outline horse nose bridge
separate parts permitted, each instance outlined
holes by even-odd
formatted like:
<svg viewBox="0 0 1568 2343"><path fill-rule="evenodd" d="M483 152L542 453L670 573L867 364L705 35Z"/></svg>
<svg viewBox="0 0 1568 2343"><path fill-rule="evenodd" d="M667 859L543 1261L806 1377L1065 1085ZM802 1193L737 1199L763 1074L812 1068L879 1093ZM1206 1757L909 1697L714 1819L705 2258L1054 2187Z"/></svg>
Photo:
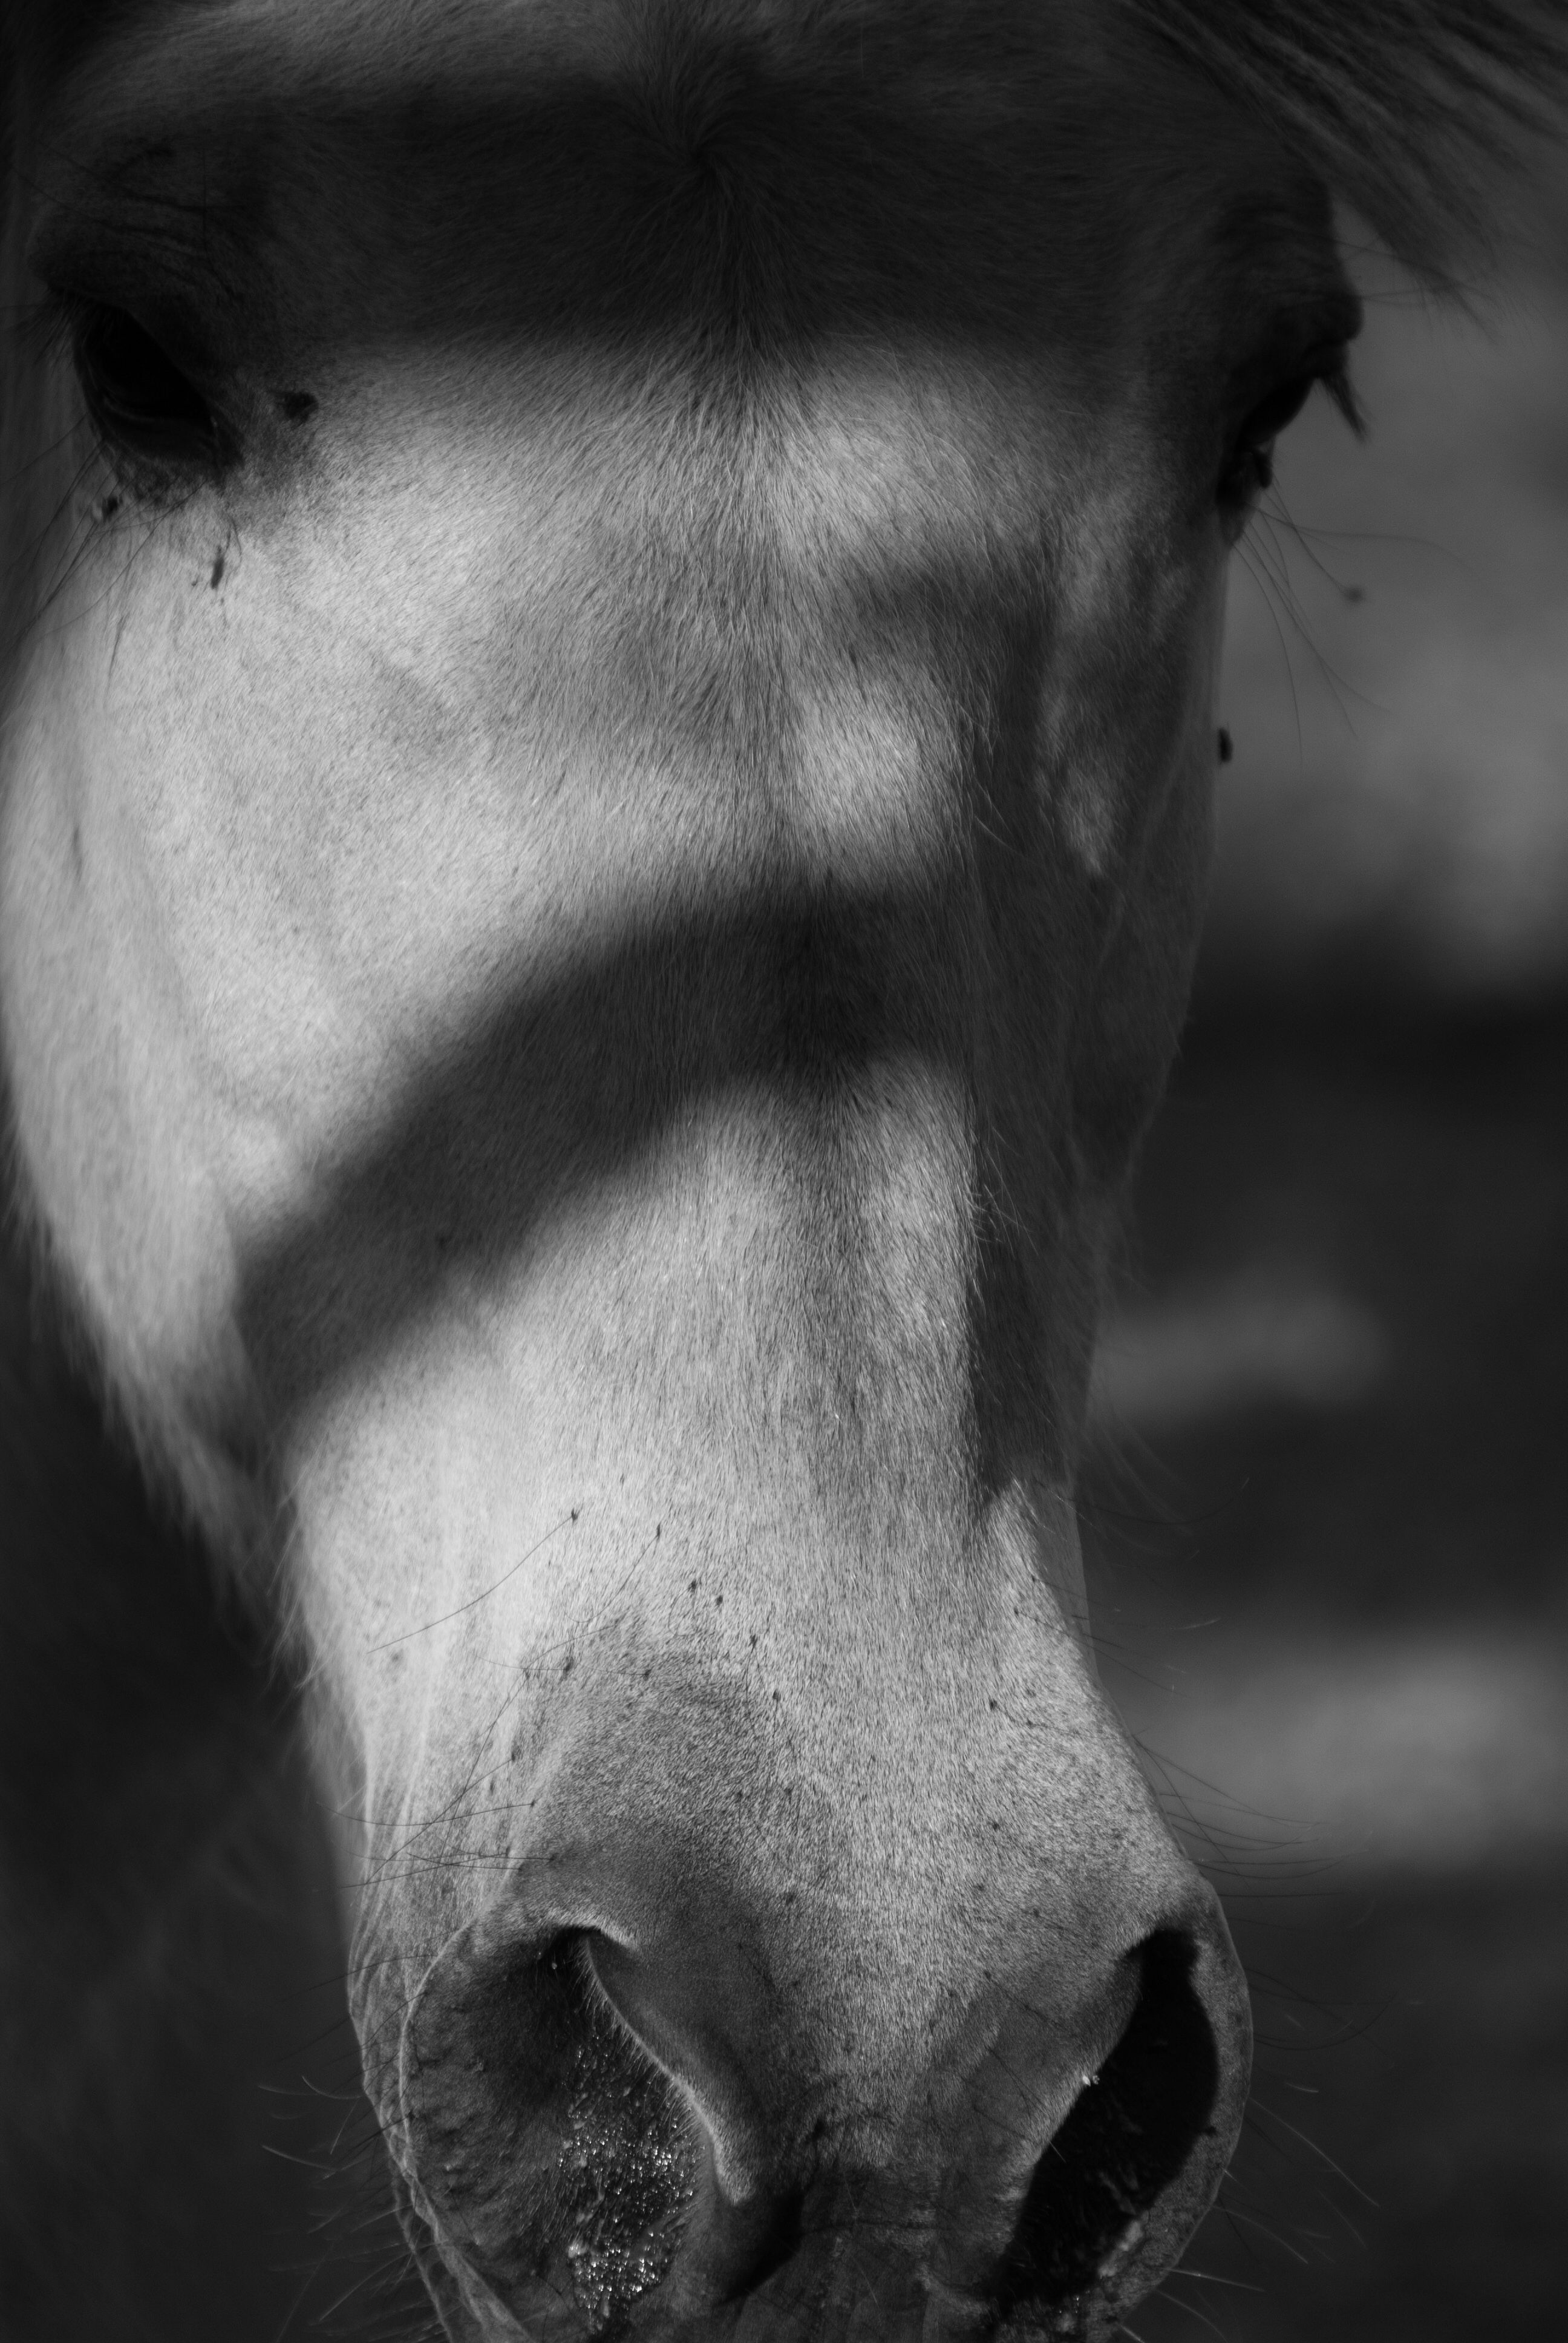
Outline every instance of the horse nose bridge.
<svg viewBox="0 0 1568 2343"><path fill-rule="evenodd" d="M512 1857L533 1878L557 1865L590 1871L598 1892L646 1907L668 1875L696 1880L758 1916L759 1941L782 1950L801 1929L848 1974L864 1960L894 1966L912 1994L990 1946L1003 1962L1013 1938L1055 1940L1064 1964L1099 1935L1122 1936L1165 1899L1182 1865L1122 1726L1102 1694L1077 1641L1044 1604L1034 1620L1010 1620L1013 1634L915 1633L813 1632L733 1673L683 1646L587 1660L559 1689L558 1729L530 1780L514 1783Z"/></svg>
<svg viewBox="0 0 1568 2343"><path fill-rule="evenodd" d="M1038 2134L1044 2096L1070 2087L1113 2043L1133 1993L1117 1962L1190 1902L1193 1879L1165 1828L1123 1735L1072 1646L1034 1652L1028 1687L964 1665L873 1693L838 1683L799 1715L761 1688L717 1687L696 1679L628 1724L591 1696L530 1795L517 1800L511 1880L497 1924L578 1935L591 1943L593 1975L636 2035L702 2102L737 2175L757 2162L756 2142L826 2132L873 2162L938 2111L950 2130L959 2093L987 2136ZM1028 2058L1027 2106L1009 2109L1006 2042Z"/></svg>
<svg viewBox="0 0 1568 2343"><path fill-rule="evenodd" d="M1054 1604L1042 1594L1032 1607L987 1603L982 1619L841 1625L790 1620L781 1650L740 1631L736 1649L645 1644L587 1658L557 1690L556 1729L509 1787L509 1858L530 1896L548 1903L566 1876L587 1913L599 1897L610 1936L679 1907L689 1941L705 1926L733 1950L740 1934L769 1992L823 2037L854 2036L859 2063L907 2056L890 2012L940 2027L981 1971L1030 1973L1046 1957L1060 1981L1091 1971L1099 1946L1131 1945L1188 1893L1189 1877L1124 1731Z"/></svg>

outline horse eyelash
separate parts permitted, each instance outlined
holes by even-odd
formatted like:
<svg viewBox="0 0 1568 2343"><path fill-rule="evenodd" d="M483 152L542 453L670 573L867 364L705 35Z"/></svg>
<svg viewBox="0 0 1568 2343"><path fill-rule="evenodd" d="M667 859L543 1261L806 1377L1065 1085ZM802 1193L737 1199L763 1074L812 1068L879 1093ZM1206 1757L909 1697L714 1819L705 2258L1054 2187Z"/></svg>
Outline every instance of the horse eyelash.
<svg viewBox="0 0 1568 2343"><path fill-rule="evenodd" d="M19 306L13 330L24 360L30 365L44 365L67 347L83 307L79 297L54 287L48 287L32 300Z"/></svg>
<svg viewBox="0 0 1568 2343"><path fill-rule="evenodd" d="M111 453L95 424L76 380L74 350L75 339L91 307L83 296L51 285L21 310L13 331L25 366L43 370L59 360L72 377L72 394L76 411L67 429L82 429L91 442L94 459L102 459L114 471ZM99 502L124 502L124 490L117 486L112 495ZM86 467L77 475L78 485Z"/></svg>
<svg viewBox="0 0 1568 2343"><path fill-rule="evenodd" d="M1357 439L1364 440L1368 435L1368 422L1352 378L1349 348L1342 348L1332 364L1319 377L1322 386Z"/></svg>

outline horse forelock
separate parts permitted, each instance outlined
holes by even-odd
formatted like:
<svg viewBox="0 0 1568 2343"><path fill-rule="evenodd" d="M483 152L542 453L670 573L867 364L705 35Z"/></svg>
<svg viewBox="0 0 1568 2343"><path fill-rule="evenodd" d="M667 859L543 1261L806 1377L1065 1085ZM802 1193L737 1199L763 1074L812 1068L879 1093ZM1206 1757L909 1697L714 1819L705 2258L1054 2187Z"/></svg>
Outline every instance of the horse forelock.
<svg viewBox="0 0 1568 2343"><path fill-rule="evenodd" d="M1271 119L1336 194L1359 209L1412 266L1441 276L1483 233L1485 187L1523 129L1552 123L1568 72L1568 27L1556 0L1031 0L979 10L947 0L906 0L893 15L900 43L952 31L941 97L950 106L987 83L1001 42L1022 74L1016 102L1028 105L1029 22L1053 16L1091 25L1124 15ZM364 99L381 75L472 60L486 36L473 12L417 4L389 14L368 0L304 9L244 0L17 0L0 32L0 82L25 57L50 73L107 45L121 59L166 36L196 65L204 47L235 58L236 95L245 96L245 69L269 52L283 78L352 103ZM628 5L589 11L537 0L523 36L543 57L613 62L626 25L656 26L673 66L685 67L692 35L758 38L782 55L838 45L865 59L864 41L889 27L886 0L683 0L679 6ZM689 128L706 103L722 108L736 94L722 75L704 85L677 73L669 87ZM490 35L499 58L518 35L515 21ZM112 114L118 92L104 79L94 102ZM872 71L888 73L898 48L871 55Z"/></svg>
<svg viewBox="0 0 1568 2343"><path fill-rule="evenodd" d="M1276 128L1334 196L1364 219L1408 266L1438 286L1451 282L1483 250L1503 186L1528 136L1558 123L1568 68L1568 20L1557 0L1116 0L1168 44Z"/></svg>

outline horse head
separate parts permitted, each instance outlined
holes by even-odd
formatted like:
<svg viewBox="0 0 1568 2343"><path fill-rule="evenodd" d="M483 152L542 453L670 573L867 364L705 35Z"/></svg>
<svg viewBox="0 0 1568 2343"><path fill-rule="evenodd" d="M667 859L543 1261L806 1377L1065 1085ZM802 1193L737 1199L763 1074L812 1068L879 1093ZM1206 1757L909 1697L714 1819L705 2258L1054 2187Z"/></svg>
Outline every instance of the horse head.
<svg viewBox="0 0 1568 2343"><path fill-rule="evenodd" d="M15 541L36 548L9 635L0 976L20 1184L52 1281L149 1465L277 1627L307 1684L353 1910L352 2006L407 2233L450 2336L1102 2334L1171 2264L1224 2171L1247 2090L1247 1998L1216 1899L1171 1835L1094 1671L1072 1498L1098 1298L1128 1167L1175 1050L1204 898L1224 570L1283 427L1317 384L1341 397L1358 311L1336 247L1324 158L1221 71L1180 8L424 0L395 11L279 3L22 12L8 265L45 287L59 332L10 386Z"/></svg>

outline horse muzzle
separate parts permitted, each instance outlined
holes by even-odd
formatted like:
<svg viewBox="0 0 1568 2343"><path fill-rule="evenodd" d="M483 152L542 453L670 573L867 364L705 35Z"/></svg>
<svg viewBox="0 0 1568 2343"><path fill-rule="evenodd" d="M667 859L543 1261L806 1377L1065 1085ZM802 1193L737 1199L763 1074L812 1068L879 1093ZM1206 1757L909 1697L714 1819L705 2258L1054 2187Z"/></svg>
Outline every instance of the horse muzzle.
<svg viewBox="0 0 1568 2343"><path fill-rule="evenodd" d="M927 2343L968 2335L1104 2337L1172 2263L1217 2189L1240 2125L1251 2051L1246 1993L1216 1901L1195 1877L1158 1925L1117 1957L1085 1963L1080 1974L976 1979L970 2010L928 2015L899 2074L816 2073L791 2033L790 2006L746 1915L676 1898L644 1929L560 1925L514 1897L450 1939L427 1974L402 2028L399 2119L392 2127L404 2227L453 2343L578 2343L613 2332L664 2343Z"/></svg>

